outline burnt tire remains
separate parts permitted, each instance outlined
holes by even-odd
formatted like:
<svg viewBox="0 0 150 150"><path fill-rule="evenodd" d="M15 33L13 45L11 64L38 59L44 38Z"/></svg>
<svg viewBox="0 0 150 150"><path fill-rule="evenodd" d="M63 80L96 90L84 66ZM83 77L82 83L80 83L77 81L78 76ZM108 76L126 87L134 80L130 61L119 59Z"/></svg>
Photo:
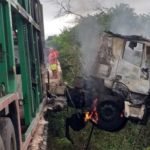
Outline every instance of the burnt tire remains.
<svg viewBox="0 0 150 150"><path fill-rule="evenodd" d="M77 114L74 114L69 118L66 119L66 124L69 128L69 126L75 131L79 131L83 129L86 125L85 121L84 120L84 114L79 113L75 113Z"/></svg>
<svg viewBox="0 0 150 150"><path fill-rule="evenodd" d="M114 131L118 130L122 128L126 121L126 120L123 113L124 107L124 103L123 99L119 98L121 97L113 96L106 96L103 98L104 99L100 101L97 109L99 114L99 121L97 127L104 130L109 131Z"/></svg>
<svg viewBox="0 0 150 150"><path fill-rule="evenodd" d="M16 140L14 128L12 123L10 119L11 118L0 118L0 134L2 138L4 144L5 150L17 150L16 144Z"/></svg>

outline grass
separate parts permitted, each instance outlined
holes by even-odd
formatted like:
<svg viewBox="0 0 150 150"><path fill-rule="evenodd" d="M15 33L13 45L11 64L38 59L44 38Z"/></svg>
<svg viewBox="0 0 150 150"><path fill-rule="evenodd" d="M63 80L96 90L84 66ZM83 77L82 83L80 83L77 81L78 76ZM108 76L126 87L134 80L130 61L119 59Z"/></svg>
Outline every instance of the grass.
<svg viewBox="0 0 150 150"><path fill-rule="evenodd" d="M95 127L92 137L90 145L89 150L150 150L150 123L147 124L147 126L143 126L135 124L132 123L128 121L128 122L124 129L120 130L122 131L112 133L100 130ZM53 112L49 113L49 118L48 116L49 123L49 127L48 150L84 150L85 145L86 145L89 134L90 133L91 125L89 122L86 127L86 128L79 132L74 132L76 131L71 130L71 136L73 139L75 144L73 146L65 137L65 130L64 126L65 122L65 118L69 115L66 111L61 111L63 112Z"/></svg>

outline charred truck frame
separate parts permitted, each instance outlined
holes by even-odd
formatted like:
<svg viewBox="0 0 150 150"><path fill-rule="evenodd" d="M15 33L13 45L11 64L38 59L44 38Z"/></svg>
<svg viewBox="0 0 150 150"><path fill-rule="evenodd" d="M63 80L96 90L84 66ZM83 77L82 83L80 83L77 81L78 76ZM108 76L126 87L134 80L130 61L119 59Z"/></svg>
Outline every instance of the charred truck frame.
<svg viewBox="0 0 150 150"><path fill-rule="evenodd" d="M44 65L43 45L44 39L42 6L38 0L0 0L0 149L5 150L26 150L32 137L32 133L35 131L42 107L43 106L44 90L45 85L43 84L42 79L43 74L42 69Z"/></svg>
<svg viewBox="0 0 150 150"><path fill-rule="evenodd" d="M74 114L69 118L67 120L66 132L66 136L71 140L69 133L69 126L74 130L78 131L85 127L86 122L89 120L97 127L104 130L109 131L115 131L121 129L125 124L128 118L132 120L142 124L146 124L150 113L150 48L150 40L142 37L134 35L126 36L109 32L105 32L100 38L100 47L98 51L95 63L90 77L86 78L79 77L77 80L74 88L68 88L67 97L69 103L77 109L83 110L79 113Z"/></svg>
<svg viewBox="0 0 150 150"><path fill-rule="evenodd" d="M110 104L108 99L105 105L100 107L100 117L107 119L113 117L117 118L117 113L115 117L115 112L121 108L120 116L116 122L116 127L119 128L119 121L123 123L123 118L130 118L138 120L142 123L146 123L149 114L150 88L150 48L150 40L147 39L140 36L132 35L128 36L124 36L119 34L115 34L111 32L107 32L102 36L100 49L98 53L96 66L97 70L95 73L97 77L102 79L104 84L103 85L107 92L103 97L111 96L112 99ZM119 99L117 103L116 99ZM113 102L113 105L110 105Z"/></svg>

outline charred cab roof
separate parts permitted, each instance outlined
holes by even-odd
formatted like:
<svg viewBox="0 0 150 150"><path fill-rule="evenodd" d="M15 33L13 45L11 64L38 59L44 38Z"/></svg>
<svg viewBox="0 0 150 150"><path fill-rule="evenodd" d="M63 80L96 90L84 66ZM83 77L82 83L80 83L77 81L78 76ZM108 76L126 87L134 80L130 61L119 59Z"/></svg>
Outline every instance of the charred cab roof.
<svg viewBox="0 0 150 150"><path fill-rule="evenodd" d="M130 41L136 41L139 42L137 41L141 42L139 41L144 42L150 42L150 39L148 39L138 35L123 35L114 33L110 31L105 31L105 33L106 33L112 37L116 37Z"/></svg>

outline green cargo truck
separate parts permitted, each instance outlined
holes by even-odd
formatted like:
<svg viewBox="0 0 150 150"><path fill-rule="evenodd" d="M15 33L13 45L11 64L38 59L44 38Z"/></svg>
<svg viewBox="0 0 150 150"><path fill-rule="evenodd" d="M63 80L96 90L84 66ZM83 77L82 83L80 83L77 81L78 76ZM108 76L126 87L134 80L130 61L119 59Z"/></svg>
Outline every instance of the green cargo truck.
<svg viewBox="0 0 150 150"><path fill-rule="evenodd" d="M45 84L43 83L44 61L43 47L44 43L43 17L42 10L42 6L38 0L0 0L0 150L26 150L30 142L32 136L36 128L42 108L44 102L45 94Z"/></svg>

